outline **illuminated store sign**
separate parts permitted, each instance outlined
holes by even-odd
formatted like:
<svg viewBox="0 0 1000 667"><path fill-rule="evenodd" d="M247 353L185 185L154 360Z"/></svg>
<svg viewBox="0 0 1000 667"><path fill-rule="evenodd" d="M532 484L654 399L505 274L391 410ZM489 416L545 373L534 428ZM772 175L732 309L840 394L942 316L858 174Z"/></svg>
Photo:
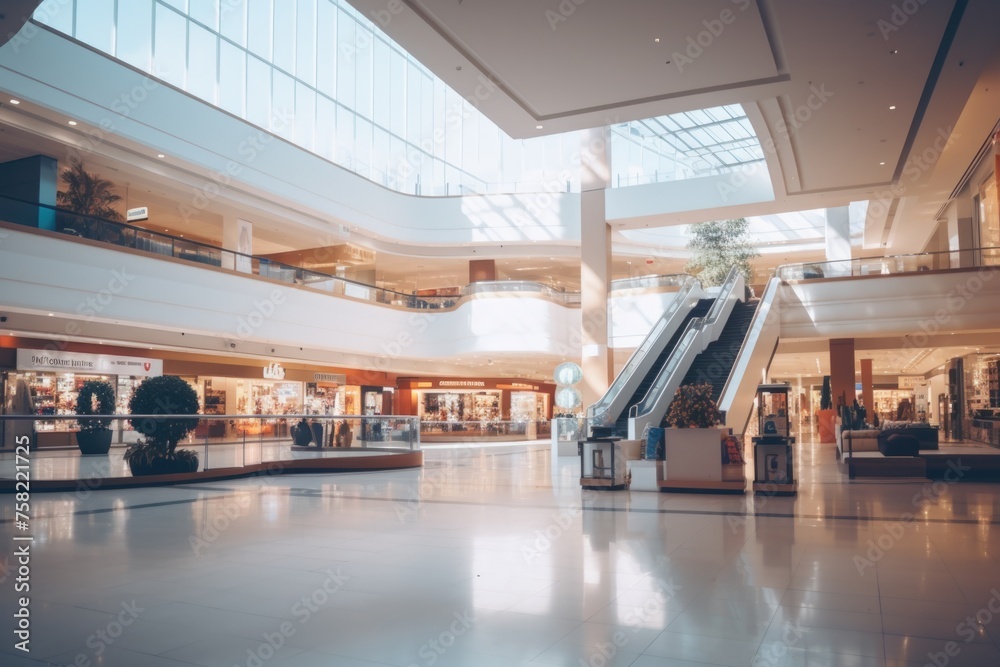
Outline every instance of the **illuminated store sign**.
<svg viewBox="0 0 1000 667"><path fill-rule="evenodd" d="M109 355L97 355L85 353L61 351L17 349L17 369L24 371L51 371L90 374L121 375L147 377L163 375L163 360Z"/></svg>
<svg viewBox="0 0 1000 667"><path fill-rule="evenodd" d="M319 382L327 382L342 385L346 384L346 374L321 373L317 372L313 376L314 381Z"/></svg>
<svg viewBox="0 0 1000 667"><path fill-rule="evenodd" d="M282 380L285 376L285 370L281 365L276 362L274 362L264 367L263 372L264 379Z"/></svg>
<svg viewBox="0 0 1000 667"><path fill-rule="evenodd" d="M438 387L452 387L475 388L485 388L486 384L484 381L458 380L443 380L438 383Z"/></svg>

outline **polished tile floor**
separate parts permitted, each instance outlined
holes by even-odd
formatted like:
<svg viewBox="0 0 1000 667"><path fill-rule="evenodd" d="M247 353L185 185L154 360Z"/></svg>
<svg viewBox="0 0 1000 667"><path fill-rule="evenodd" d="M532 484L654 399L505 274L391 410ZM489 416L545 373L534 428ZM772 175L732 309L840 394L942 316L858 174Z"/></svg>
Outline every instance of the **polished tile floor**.
<svg viewBox="0 0 1000 667"><path fill-rule="evenodd" d="M553 459L546 445L428 448L423 470L262 478L165 488L32 496L29 531L15 530L13 497L3 497L0 530L4 551L0 606L3 623L0 666L22 665L351 667L682 666L1000 666L1000 485L899 479L846 482L834 462L832 445L797 444L801 493L795 498L580 491L576 458ZM30 565L30 656L13 649L17 570L14 535L32 534Z"/></svg>

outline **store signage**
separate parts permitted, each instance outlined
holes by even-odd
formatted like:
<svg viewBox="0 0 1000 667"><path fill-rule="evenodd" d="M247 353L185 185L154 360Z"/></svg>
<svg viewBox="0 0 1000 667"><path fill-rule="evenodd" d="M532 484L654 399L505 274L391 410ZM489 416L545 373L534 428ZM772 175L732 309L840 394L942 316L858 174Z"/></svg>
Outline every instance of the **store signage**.
<svg viewBox="0 0 1000 667"><path fill-rule="evenodd" d="M898 376L898 389L912 389L918 386L926 384L927 380L922 376Z"/></svg>
<svg viewBox="0 0 1000 667"><path fill-rule="evenodd" d="M442 380L438 382L438 387L469 387L476 388L485 387L486 383L483 381L459 380Z"/></svg>
<svg viewBox="0 0 1000 667"><path fill-rule="evenodd" d="M53 371L71 373L115 375L147 377L163 375L163 360L131 357L111 355L97 355L77 352L17 349L17 369L23 371Z"/></svg>
<svg viewBox="0 0 1000 667"><path fill-rule="evenodd" d="M273 362L264 367L263 372L263 377L266 379L281 380L285 378L285 370L281 365L276 362Z"/></svg>
<svg viewBox="0 0 1000 667"><path fill-rule="evenodd" d="M320 373L314 373L313 379L318 382L324 382L333 383L341 385L346 385L346 374Z"/></svg>
<svg viewBox="0 0 1000 667"><path fill-rule="evenodd" d="M148 207L143 206L143 207L132 208L127 210L126 221L130 222L147 220L149 216L148 211Z"/></svg>

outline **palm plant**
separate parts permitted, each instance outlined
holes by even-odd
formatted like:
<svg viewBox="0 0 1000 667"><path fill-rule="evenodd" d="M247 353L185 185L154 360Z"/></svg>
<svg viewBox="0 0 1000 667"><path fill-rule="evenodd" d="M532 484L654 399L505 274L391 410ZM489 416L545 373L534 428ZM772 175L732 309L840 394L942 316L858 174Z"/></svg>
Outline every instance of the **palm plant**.
<svg viewBox="0 0 1000 667"><path fill-rule="evenodd" d="M122 221L122 215L115 207L123 198L112 192L113 183L85 170L83 162L75 158L71 158L69 167L61 173L60 178L66 189L57 193L57 205L84 218L75 218L75 224L67 225L88 237L106 241L114 242L119 235L117 227L104 224L93 218Z"/></svg>

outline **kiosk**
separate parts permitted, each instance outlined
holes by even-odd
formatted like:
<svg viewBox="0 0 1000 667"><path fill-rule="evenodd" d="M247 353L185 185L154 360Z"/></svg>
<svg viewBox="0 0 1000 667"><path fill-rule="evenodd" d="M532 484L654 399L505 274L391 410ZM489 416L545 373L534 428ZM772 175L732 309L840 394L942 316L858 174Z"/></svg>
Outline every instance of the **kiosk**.
<svg viewBox="0 0 1000 667"><path fill-rule="evenodd" d="M797 483L794 478L793 451L794 438L790 437L790 424L788 406L788 397L791 390L790 383L760 384L757 390L759 436L753 437L755 473L753 487L755 493L770 495L795 495L797 491Z"/></svg>

